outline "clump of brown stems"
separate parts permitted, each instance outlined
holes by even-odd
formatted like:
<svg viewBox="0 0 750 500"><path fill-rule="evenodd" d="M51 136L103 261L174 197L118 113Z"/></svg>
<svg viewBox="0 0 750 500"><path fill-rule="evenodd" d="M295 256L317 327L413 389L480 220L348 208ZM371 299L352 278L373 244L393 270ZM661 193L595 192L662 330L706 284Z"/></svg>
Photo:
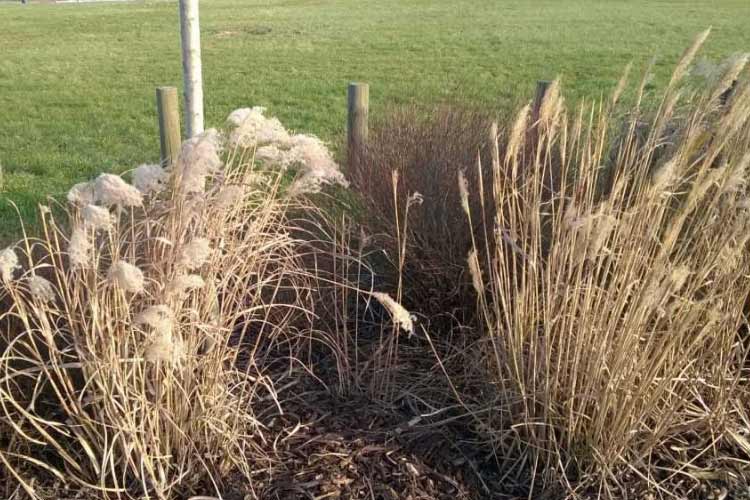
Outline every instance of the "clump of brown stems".
<svg viewBox="0 0 750 500"><path fill-rule="evenodd" d="M366 208L364 223L372 233L375 242L383 248L390 264L391 284L395 287L400 276L406 303L431 317L434 322L439 315L450 315L463 322L465 313L471 310L470 281L465 268L465 250L472 240L460 209L459 195L455 188L455 173L458 168L465 168L470 181L477 182L476 165L478 152L482 153L482 171L487 177L491 177L490 142L486 133L496 114L465 109L455 106L441 106L427 111L412 107L390 111L371 128L366 148L354 156L348 170L352 187ZM414 193L420 193L421 205L408 211L409 200ZM478 214L479 199L469 200ZM392 171L398 172L397 183L392 182ZM399 261L403 250L406 254L405 260ZM409 221L405 221L407 210Z"/></svg>
<svg viewBox="0 0 750 500"><path fill-rule="evenodd" d="M680 111L680 80L708 33L702 33L680 61L659 106L643 135L647 113L641 111L644 83L638 88L633 109L626 116L625 132L619 134L614 108L625 85L625 76L609 102L582 106L569 118L556 81L535 114L525 107L512 127L504 156L497 154L493 170L494 221L466 211L471 225L484 228L482 237L495 243L475 242L468 256L486 341L483 359L495 394L490 407L474 412L493 444L507 479L532 471L531 489L560 481L572 491L592 483L600 495L610 494L624 471L647 481L663 496L659 482L698 479L702 464L747 472L750 448L746 437L748 394L746 319L743 312L750 288L750 198L746 187L750 165L750 86L747 77L734 84L744 67L732 67L716 87Z"/></svg>
<svg viewBox="0 0 750 500"><path fill-rule="evenodd" d="M166 499L188 494L203 480L220 492L220 482L230 471L243 475L249 482L253 469L268 463L258 446L265 430L252 411L254 400L275 400L274 386L263 371L263 354L269 346L283 344L288 350L296 341L292 319L309 314L309 288L284 214L289 201L280 191L282 174L262 171L238 154L230 154L225 166L218 156L216 134L210 132L186 142L176 166L167 170L155 165L136 168L131 186L118 176L106 174L91 182L77 185L69 192L66 224L59 224L50 210L42 207L42 237L28 237L0 254L3 348L0 358L0 425L9 432L0 449L0 466L34 498L39 498L30 473L54 476L72 487L95 490L101 497Z"/></svg>

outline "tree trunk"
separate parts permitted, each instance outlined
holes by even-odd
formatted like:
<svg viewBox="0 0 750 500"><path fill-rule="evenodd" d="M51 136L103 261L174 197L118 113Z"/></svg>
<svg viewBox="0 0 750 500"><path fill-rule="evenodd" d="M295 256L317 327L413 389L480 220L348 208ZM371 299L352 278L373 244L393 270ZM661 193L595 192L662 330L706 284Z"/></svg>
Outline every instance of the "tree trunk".
<svg viewBox="0 0 750 500"><path fill-rule="evenodd" d="M179 0L181 32L182 57L184 84L186 123L186 131L188 139L204 131L203 95L202 76L200 41L199 14L198 0Z"/></svg>

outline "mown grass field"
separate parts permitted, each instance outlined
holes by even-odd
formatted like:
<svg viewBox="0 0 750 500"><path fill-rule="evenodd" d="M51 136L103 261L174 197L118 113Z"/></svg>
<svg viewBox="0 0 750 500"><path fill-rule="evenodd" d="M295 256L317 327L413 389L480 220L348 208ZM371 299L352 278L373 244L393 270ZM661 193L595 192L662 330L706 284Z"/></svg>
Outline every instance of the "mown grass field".
<svg viewBox="0 0 750 500"><path fill-rule="evenodd" d="M364 2L345 0L207 0L202 3L203 49L207 126L216 125L235 107L263 104L291 128L313 132L334 141L344 129L346 83L357 79L371 82L371 112L375 117L386 105L405 102L428 103L459 100L476 105L505 106L532 92L534 80L562 75L568 97L606 90L614 84L628 60L640 64L657 55L656 81L663 80L694 34L710 25L715 29L702 56L717 60L749 48L750 1L718 0L712 2L635 0L631 1L558 0L527 1L423 0L383 0ZM0 234L5 238L18 233L18 218L5 200L16 202L25 220L32 220L37 202L49 194L60 195L72 183L105 170L121 171L159 158L153 88L164 84L181 85L177 2L136 1L132 3L36 4L0 3L0 161L5 169Z"/></svg>

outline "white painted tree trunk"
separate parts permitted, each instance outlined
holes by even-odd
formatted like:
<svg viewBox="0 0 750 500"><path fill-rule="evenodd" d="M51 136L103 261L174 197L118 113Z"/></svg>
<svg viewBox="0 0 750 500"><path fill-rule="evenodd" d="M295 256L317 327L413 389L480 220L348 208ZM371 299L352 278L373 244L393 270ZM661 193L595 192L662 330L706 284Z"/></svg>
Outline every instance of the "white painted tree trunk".
<svg viewBox="0 0 750 500"><path fill-rule="evenodd" d="M179 0L183 72L184 80L185 105L187 137L192 137L204 131L203 92L200 41L199 12L199 0Z"/></svg>

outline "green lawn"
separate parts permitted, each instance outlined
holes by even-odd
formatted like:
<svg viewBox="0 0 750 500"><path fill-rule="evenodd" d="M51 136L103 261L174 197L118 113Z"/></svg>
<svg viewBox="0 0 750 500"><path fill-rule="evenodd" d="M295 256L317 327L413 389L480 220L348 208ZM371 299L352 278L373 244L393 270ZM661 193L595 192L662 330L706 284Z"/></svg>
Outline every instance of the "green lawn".
<svg viewBox="0 0 750 500"><path fill-rule="evenodd" d="M750 1L586 0L203 0L202 5L203 53L207 125L218 125L234 107L263 104L290 127L314 132L333 140L344 130L345 90L347 82L357 79L371 82L371 112L374 116L387 104L414 101L424 103L459 99L476 104L507 105L520 94L531 95L534 80L562 75L569 97L604 91L615 83L624 65L632 58L637 64L657 55L656 78L662 80L694 34L710 25L715 28L702 56L717 59L750 48ZM3 197L18 203L24 217L31 221L36 202L48 194L62 194L70 184L105 170L122 170L159 157L153 89L159 85L181 83L177 2L140 1L132 3L72 4L68 5L0 3L0 161L5 169ZM19 223L5 201L0 209L0 234L15 234Z"/></svg>

